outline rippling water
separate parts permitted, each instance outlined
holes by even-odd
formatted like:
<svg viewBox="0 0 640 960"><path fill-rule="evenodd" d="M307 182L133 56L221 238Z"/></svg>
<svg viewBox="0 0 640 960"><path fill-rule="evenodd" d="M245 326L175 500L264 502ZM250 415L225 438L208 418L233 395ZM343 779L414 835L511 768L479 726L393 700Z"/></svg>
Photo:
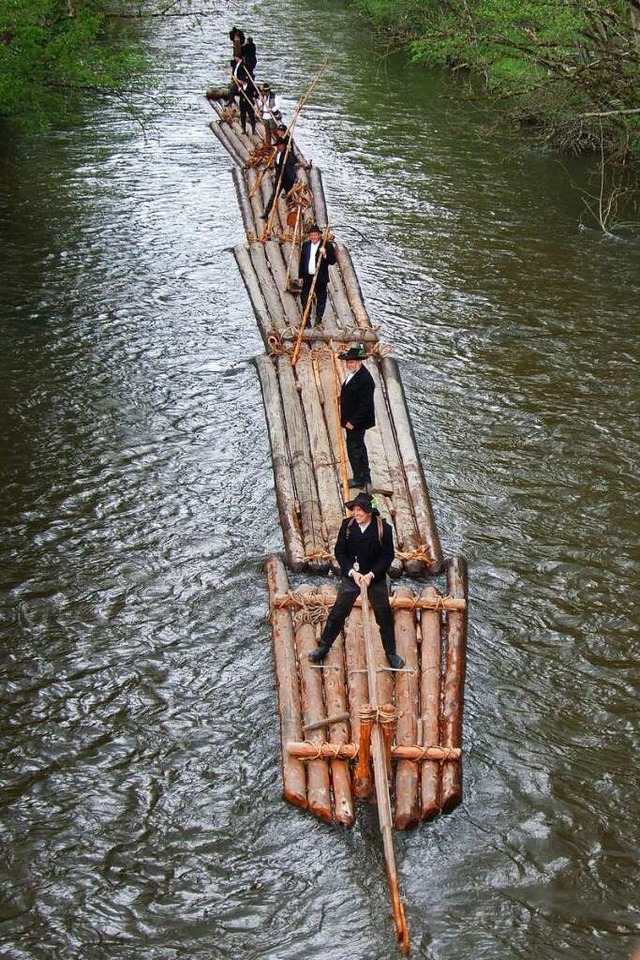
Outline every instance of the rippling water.
<svg viewBox="0 0 640 960"><path fill-rule="evenodd" d="M219 18L151 24L171 102L141 130L116 111L97 104L79 123L31 144L6 143L1 158L3 351L1 355L2 683L2 955L12 960L230 958L386 959L395 955L375 812L365 809L350 833L323 825L280 802L279 747L262 559L281 545L262 402L251 358L263 348L229 248L243 237L227 159L208 130L203 88L221 78L233 22L247 26L259 45L259 78L272 80L288 112L323 61L328 66L297 128L302 149L322 167L335 230L351 249L370 309L400 361L445 552L466 554L470 563L472 600L465 736L465 803L454 814L396 839L401 880L416 958L628 959L638 933L638 653L636 613L639 242L609 243L581 220L582 201L567 177L586 185L586 167L541 154L525 143L487 132L487 114L457 101L451 80L418 72L375 46L349 9L327 0L312 5L285 0L280 6L227 4Z"/></svg>

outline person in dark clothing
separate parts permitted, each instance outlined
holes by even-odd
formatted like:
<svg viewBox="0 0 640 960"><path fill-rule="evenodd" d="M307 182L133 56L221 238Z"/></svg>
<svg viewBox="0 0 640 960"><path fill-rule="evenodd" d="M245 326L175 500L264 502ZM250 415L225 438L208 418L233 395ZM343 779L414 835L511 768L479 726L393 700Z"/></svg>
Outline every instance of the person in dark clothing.
<svg viewBox="0 0 640 960"><path fill-rule="evenodd" d="M246 67L252 79L254 78L257 61L256 47L252 37L250 35L242 45L241 52Z"/></svg>
<svg viewBox="0 0 640 960"><path fill-rule="evenodd" d="M354 477L349 482L349 487L365 487L371 483L371 477L367 450L365 443L365 431L375 425L375 407L374 402L375 382L363 363L367 355L363 343L352 347L345 353L338 354L339 358L346 362L347 376L341 387L340 404L341 426L346 430L346 448Z"/></svg>
<svg viewBox="0 0 640 960"><path fill-rule="evenodd" d="M276 140L276 154L274 166L275 177L273 190L265 208L265 212L261 215L261 219L268 220L275 198L286 194L294 185L296 181L296 163L293 151L286 140Z"/></svg>
<svg viewBox="0 0 640 960"><path fill-rule="evenodd" d="M258 92L254 82L243 60L240 57L236 59L236 65L233 71L232 78L232 82L239 98L240 112L240 120L243 133L247 133L246 126L248 118L251 125L252 134L256 134L256 126L255 101Z"/></svg>
<svg viewBox="0 0 640 960"><path fill-rule="evenodd" d="M245 35L242 30L234 26L229 33L229 38L233 45L233 58L231 61L231 67L233 68L235 64L235 57L242 57L242 47L245 42Z"/></svg>
<svg viewBox="0 0 640 960"><path fill-rule="evenodd" d="M369 600L379 627L382 643L389 665L396 670L404 667L404 660L396 653L394 627L387 583L387 572L394 558L393 532L391 526L381 518L373 497L360 492L355 499L346 503L346 507L353 511L352 518L343 520L336 542L335 553L342 575L335 602L329 614L317 648L307 656L309 661L316 664L322 663L343 626L361 592L361 585L366 584Z"/></svg>
<svg viewBox="0 0 640 960"><path fill-rule="evenodd" d="M334 245L328 241L323 245L321 231L317 225L313 223L308 232L308 239L303 243L300 256L298 276L302 280L301 299L302 311L304 316L312 286L316 297L316 314L315 325L321 324L326 304L329 275L328 266L336 264L336 257ZM307 316L307 326L311 327L311 310ZM314 277L317 275L314 287Z"/></svg>

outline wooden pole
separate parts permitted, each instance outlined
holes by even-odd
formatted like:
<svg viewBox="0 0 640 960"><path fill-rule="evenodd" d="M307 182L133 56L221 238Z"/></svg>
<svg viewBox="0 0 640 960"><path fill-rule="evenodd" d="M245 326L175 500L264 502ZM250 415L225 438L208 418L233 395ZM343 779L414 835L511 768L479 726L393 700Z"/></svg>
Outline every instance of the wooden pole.
<svg viewBox="0 0 640 960"><path fill-rule="evenodd" d="M318 276L322 259L324 255L329 233L329 224L328 222L324 232L322 243L316 259L316 267L306 306L303 312L300 328L297 339L291 359L291 365L295 367L299 355L306 323L312 307L312 303Z"/></svg>
<svg viewBox="0 0 640 960"><path fill-rule="evenodd" d="M404 909L400 896L393 842L391 803L385 753L384 735L380 723L374 723L372 730L372 753L379 822L382 835L386 866L387 879L391 897L392 911L397 936L404 954L409 953L409 936ZM377 696L377 677L375 665L375 653L367 588L366 584L362 584L361 591L362 614L369 686L370 702L374 709L378 707Z"/></svg>
<svg viewBox="0 0 640 960"><path fill-rule="evenodd" d="M280 169L282 174L284 173L284 168L293 143L293 132L299 115L311 92L319 80L329 61L327 60L321 67L311 84L294 109L290 123L285 134L286 140L286 147L283 162ZM265 229L264 236L269 236L271 230L274 213L277 207L279 197L281 190L281 177L279 185L276 179L276 191L273 203Z"/></svg>

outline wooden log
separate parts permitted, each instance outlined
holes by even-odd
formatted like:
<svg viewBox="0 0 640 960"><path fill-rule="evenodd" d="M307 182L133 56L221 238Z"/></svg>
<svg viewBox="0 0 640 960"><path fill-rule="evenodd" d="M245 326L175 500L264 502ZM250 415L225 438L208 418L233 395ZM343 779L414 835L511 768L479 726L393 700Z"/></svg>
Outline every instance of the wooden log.
<svg viewBox="0 0 640 960"><path fill-rule="evenodd" d="M233 167L232 176L240 209L247 240L251 242L257 238L258 232L251 203L248 197L245 180L243 175L239 169Z"/></svg>
<svg viewBox="0 0 640 960"><path fill-rule="evenodd" d="M318 489L322 491L322 498L320 505L324 533L328 550L332 553L344 515L341 492L336 474L335 454L332 448L315 377L310 353L306 352L296 366L296 376L300 390L300 396L305 414L311 454ZM331 565L335 571L339 572L339 566L335 558Z"/></svg>
<svg viewBox="0 0 640 960"><path fill-rule="evenodd" d="M224 121L220 128L225 136L226 134L227 142L242 159L243 169L250 153L250 149L245 137L242 135L241 128L239 121L234 119L233 121Z"/></svg>
<svg viewBox="0 0 640 960"><path fill-rule="evenodd" d="M405 395L396 360L391 357L384 357L381 361L380 367L385 383L389 406L393 413L393 421L397 443L407 480L407 487L411 501L418 531L422 538L433 561L427 565L427 572L431 575L440 574L443 569L443 556L423 469L418 453L413 427L410 418Z"/></svg>
<svg viewBox="0 0 640 960"><path fill-rule="evenodd" d="M396 741L397 745L415 745L417 740L418 688L418 654L417 654L415 609L396 607L394 621L396 645L396 650L404 659L410 673L398 673L396 677L396 696L397 718ZM405 829L413 826L419 822L418 790L419 786L419 771L416 761L402 760L397 765L395 774L396 794L394 821L395 829ZM405 587L400 587L395 590L392 600L399 601L412 602L416 599L412 591Z"/></svg>
<svg viewBox="0 0 640 960"><path fill-rule="evenodd" d="M331 725L329 735L330 744L335 747L349 741L349 730L346 692L345 691L344 652L342 638L338 636L325 660L326 669L321 670L324 683L324 697L327 714L347 716L347 722L337 722ZM341 759L334 759L330 763L335 820L345 826L352 826L355 818L353 798L351 788L351 772L346 762ZM336 596L336 588L328 587L323 590L322 596L328 607L332 606ZM319 625L316 629L316 638L319 642L321 631Z"/></svg>
<svg viewBox="0 0 640 960"><path fill-rule="evenodd" d="M347 684L348 706L351 716L351 725L352 737L355 743L359 744L361 710L368 702L368 689L366 673L366 664L361 609L354 609L348 617L343 630L345 655L347 666Z"/></svg>
<svg viewBox="0 0 640 960"><path fill-rule="evenodd" d="M355 743L351 742L335 745L328 742L291 741L285 746L290 756L303 760L319 758L326 759L338 758L348 760L356 760L360 758L360 747ZM425 746L411 745L393 746L391 750L391 759L399 761L427 762L437 761L441 762L456 761L461 757L461 750L457 748L446 748L438 746Z"/></svg>
<svg viewBox="0 0 640 960"><path fill-rule="evenodd" d="M353 314L350 303L348 299L340 271L337 264L329 268L329 284L328 288L329 292L330 300L336 320L336 326L342 331L349 332L358 326L356 319Z"/></svg>
<svg viewBox="0 0 640 960"><path fill-rule="evenodd" d="M390 597L390 605L393 610L457 610L462 611L466 609L467 603L466 599L459 597L444 597L436 590L425 589L420 596L415 596L408 588L396 590ZM322 601L320 597L312 597L303 601L295 591L286 594L275 596L274 601L277 606L286 606L301 607L306 604L312 607L320 605ZM355 604L356 609L361 606L361 599L357 596Z"/></svg>
<svg viewBox="0 0 640 960"><path fill-rule="evenodd" d="M256 361L264 402L271 449L274 474L276 498L280 517L287 561L292 570L299 572L306 567L305 551L297 517L294 511L295 498L293 474L286 437L285 422L277 379L273 362L268 356L258 356Z"/></svg>
<svg viewBox="0 0 640 960"><path fill-rule="evenodd" d="M366 704L360 709L359 744L348 745L355 746L357 762L354 772L354 792L357 797L363 799L369 798L373 790L373 773L371 761L371 743L372 725L375 718L375 710L370 705Z"/></svg>
<svg viewBox="0 0 640 960"><path fill-rule="evenodd" d="M348 345L352 343L369 343L373 344L378 340L377 335L373 330L353 331L342 331L335 328L330 328L324 323L325 330L321 330L317 328L312 331L309 336L305 336L305 340L314 343L325 343L331 345L336 343ZM286 330L283 335L283 339L295 341L297 330Z"/></svg>
<svg viewBox="0 0 640 960"><path fill-rule="evenodd" d="M308 731L327 728L335 724L350 721L350 715L348 711L343 712L312 723L303 725L303 732L307 733Z"/></svg>
<svg viewBox="0 0 640 960"><path fill-rule="evenodd" d="M422 742L429 744L440 744L440 715L442 656L442 616L438 610L423 608L421 615L421 637L420 708ZM437 763L424 763L421 767L421 806L420 815L422 820L433 819L441 810L441 766ZM420 599L430 603L442 599L438 590L432 586L428 586L423 589Z"/></svg>
<svg viewBox="0 0 640 960"><path fill-rule="evenodd" d="M235 150L234 146L230 144L225 134L217 121L213 120L209 123L209 127L213 133L227 152L234 163L237 167L241 167L245 164L242 155Z"/></svg>
<svg viewBox="0 0 640 960"><path fill-rule="evenodd" d="M304 723L314 723L326 716L323 698L321 671L314 669L308 660L308 654L317 648L314 624L302 621L295 630L295 640L300 671L302 714ZM330 785L329 767L324 759L311 759L307 766L307 793L308 809L326 822L333 820ZM321 732L311 732L308 738L311 744L320 744L325 740Z"/></svg>
<svg viewBox="0 0 640 960"><path fill-rule="evenodd" d="M330 447L333 453L338 485L342 504L349 498L348 480L350 473L343 432L340 423L338 385L336 373L338 363L333 352L329 350L323 350L319 352L314 351L314 362L320 387L319 392L322 399L324 417L328 435Z"/></svg>
<svg viewBox="0 0 640 960"><path fill-rule="evenodd" d="M291 756L286 749L286 743L293 740L300 740L302 733L302 717L296 660L292 618L288 611L274 608L271 612L273 651L277 687L281 737L283 788L283 796L288 802L306 809L307 803L306 772L303 764ZM270 556L265 563L270 595L289 589L283 563L276 557Z"/></svg>
<svg viewBox="0 0 640 960"><path fill-rule="evenodd" d="M313 206L315 222L323 228L326 227L329 221L328 213L322 180L322 176L320 168L314 165L307 173L309 182L313 195Z"/></svg>
<svg viewBox="0 0 640 960"><path fill-rule="evenodd" d="M259 284L263 294L273 326L278 332L282 332L286 327L286 320L277 287L274 281L266 259L264 248L262 244L251 244L249 253Z"/></svg>
<svg viewBox="0 0 640 960"><path fill-rule="evenodd" d="M292 368L287 357L280 356L275 359L282 401L294 481L300 518L302 537L309 568L317 572L327 572L334 545L329 545L323 534L319 497L313 467L305 419Z"/></svg>
<svg viewBox="0 0 640 960"><path fill-rule="evenodd" d="M258 184L258 179L262 180L264 175L262 171L251 168L243 171L242 176L246 185L247 197L252 213L255 226L254 228L256 239L260 240L264 231L264 222L261 218L261 215L264 211L264 205L261 188Z"/></svg>
<svg viewBox="0 0 640 960"><path fill-rule="evenodd" d="M269 336L273 331L267 305L263 296L262 291L255 272L248 249L245 244L234 246L233 253L254 311L263 340L266 344Z"/></svg>
<svg viewBox="0 0 640 960"><path fill-rule="evenodd" d="M285 322L294 327L300 324L298 301L287 289L286 272L286 264L283 258L281 246L278 241L272 240L264 244L265 253L275 285L278 291Z"/></svg>
<svg viewBox="0 0 640 960"><path fill-rule="evenodd" d="M386 401L386 390L377 364L370 360L366 363L376 386L374 397L376 417L376 423L383 441L384 451L393 489L393 520L396 533L396 546L399 551L410 553L417 551L420 544L419 536L411 506L409 492L407 488L406 479L396 443L395 434ZM402 561L405 571L412 576L420 576L424 571L424 563L416 559Z"/></svg>
<svg viewBox="0 0 640 960"><path fill-rule="evenodd" d="M442 704L441 735L441 742L444 747L462 747L463 702L466 659L467 610L447 612L445 623L445 633L446 663ZM462 761L450 761L445 764L442 771L442 809L447 813L462 801ZM447 560L446 569L447 592L452 596L467 598L468 585L466 560L460 556Z"/></svg>
<svg viewBox="0 0 640 960"><path fill-rule="evenodd" d="M365 306L361 288L358 280L348 248L343 243L336 243L337 260L345 289L355 321L359 327L372 329L373 325Z"/></svg>
<svg viewBox="0 0 640 960"><path fill-rule="evenodd" d="M401 944L403 953L408 953L409 945L409 938L404 909L400 896L393 841L391 804L384 738L381 722L373 723L371 739L371 751L373 762L374 778L379 824L383 842L387 879L391 898L392 910L397 937ZM360 588L362 603L362 618L368 683L371 707L375 709L380 705L381 701L377 699L376 690L377 681L375 665L377 658L374 652L375 643L373 635L372 613L369 604L367 586L363 583Z"/></svg>

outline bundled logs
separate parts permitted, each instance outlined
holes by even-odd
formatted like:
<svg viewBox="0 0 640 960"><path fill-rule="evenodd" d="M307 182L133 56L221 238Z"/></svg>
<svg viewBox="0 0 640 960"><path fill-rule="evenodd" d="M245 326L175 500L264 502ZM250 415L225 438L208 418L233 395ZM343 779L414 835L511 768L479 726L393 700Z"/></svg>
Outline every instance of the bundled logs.
<svg viewBox="0 0 640 960"><path fill-rule="evenodd" d="M308 163L293 142L297 181L287 197L278 197L267 221L263 214L274 189L274 150L263 141L260 121L255 135L241 132L237 106L227 106L228 89L208 90L207 96L218 117L210 127L235 163L231 173L247 241L233 249L267 352L256 360L267 418L277 498L287 564L293 572L339 573L333 551L349 491L350 471L340 419L339 396L345 369L337 354L354 343L366 345L366 365L375 382L376 427L366 432L374 493L393 528L396 556L389 573L395 576L445 576L444 593L434 582L416 591L401 585L391 596L397 650L406 663L400 671L389 670L376 624L359 599L321 667L308 662L308 654L316 648L335 595L335 587L303 585L291 591L282 561L270 556L266 564L280 720L284 798L326 820L349 826L354 820L356 798L380 801L384 766L393 802L393 826L404 830L457 806L462 796L461 750L467 619L467 577L465 559L456 557L445 564L398 366L388 354L368 313L348 248L336 240L336 264L330 267L327 303L322 326L303 330L298 278L299 249L311 222L327 226L329 216L320 169ZM408 946L402 909L395 904L398 939ZM391 828L391 809L385 800L387 812L383 834Z"/></svg>
<svg viewBox="0 0 640 960"><path fill-rule="evenodd" d="M455 807L461 800L461 741L467 602L465 561L457 557L447 563L447 595L430 585L417 594L405 586L392 593L397 651L405 658L405 668L392 672L387 666L376 624L372 622L376 676L375 698L371 694L367 673L361 606L358 602L321 668L308 663L307 654L315 648L335 596L335 588L305 585L290 591L284 565L272 556L266 563L280 712L284 794L289 801L306 807L323 819L347 825L353 822L355 797L371 798L373 789L370 749L372 724L378 721L367 705L373 700L384 704L390 718L388 750L396 829L405 829ZM301 795L301 764L305 775L304 800Z"/></svg>

